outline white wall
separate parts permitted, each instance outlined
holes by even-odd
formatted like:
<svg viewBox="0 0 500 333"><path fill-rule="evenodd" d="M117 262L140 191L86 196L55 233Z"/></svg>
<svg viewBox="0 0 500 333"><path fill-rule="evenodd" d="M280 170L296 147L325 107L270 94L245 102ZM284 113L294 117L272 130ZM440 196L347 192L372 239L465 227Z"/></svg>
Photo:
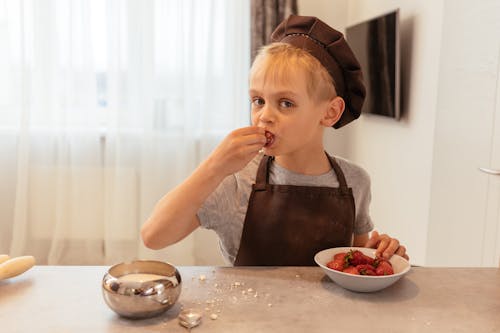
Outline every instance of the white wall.
<svg viewBox="0 0 500 333"><path fill-rule="evenodd" d="M499 266L500 250L500 176L488 176L478 170L479 166L500 170L500 2L496 0L483 0L472 8L468 0L446 0L443 18L443 46L440 58L439 83L434 151L428 246L426 265L441 266L445 265L460 266Z"/></svg>
<svg viewBox="0 0 500 333"><path fill-rule="evenodd" d="M413 263L418 264L425 264L432 165L433 139L435 125L439 59L443 10L443 1L423 2L415 0L402 2L401 1L381 0L332 1L320 0L312 1L300 0L299 5L299 14L317 16L337 29L342 30L347 26L399 8L401 29L402 117L400 121L374 116L363 116L345 128L337 131L332 130L326 137L327 149L331 152L352 160L363 166L371 174L372 184L372 197L371 214L377 229L400 239L407 247Z"/></svg>
<svg viewBox="0 0 500 333"><path fill-rule="evenodd" d="M347 13L348 9L348 0L298 0L298 7L299 15L314 16L318 17L325 22L329 24L333 27L338 30L343 30L346 25L347 25L348 21Z"/></svg>

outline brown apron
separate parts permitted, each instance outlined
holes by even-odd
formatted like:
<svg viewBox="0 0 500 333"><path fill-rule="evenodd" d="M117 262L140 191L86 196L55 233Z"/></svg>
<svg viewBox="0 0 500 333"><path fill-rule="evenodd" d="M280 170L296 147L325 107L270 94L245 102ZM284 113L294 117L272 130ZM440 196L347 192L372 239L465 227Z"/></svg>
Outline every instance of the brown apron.
<svg viewBox="0 0 500 333"><path fill-rule="evenodd" d="M274 158L266 155L261 160L257 173L256 182L253 186L244 223L239 250L234 265L239 266L315 266L314 255L318 252L327 248L351 245L355 218L355 206L352 189L347 187L346 181L342 171L335 159L327 155L339 182L339 188L309 186L279 185L269 184L269 165Z"/></svg>

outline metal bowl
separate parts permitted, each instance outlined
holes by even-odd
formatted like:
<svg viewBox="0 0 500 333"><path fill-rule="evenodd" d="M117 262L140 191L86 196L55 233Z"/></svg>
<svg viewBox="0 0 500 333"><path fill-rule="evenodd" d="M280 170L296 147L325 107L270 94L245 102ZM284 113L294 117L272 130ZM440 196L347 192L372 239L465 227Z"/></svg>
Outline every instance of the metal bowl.
<svg viewBox="0 0 500 333"><path fill-rule="evenodd" d="M122 263L112 266L104 276L102 282L102 289L104 300L109 307L118 314L124 317L136 319L143 318L148 318L159 315L166 311L174 305L178 299L181 291L181 277L177 269L172 265L164 262L149 260L137 260L129 263ZM131 280L130 277L138 277L134 274L152 274L162 276L151 280Z"/></svg>

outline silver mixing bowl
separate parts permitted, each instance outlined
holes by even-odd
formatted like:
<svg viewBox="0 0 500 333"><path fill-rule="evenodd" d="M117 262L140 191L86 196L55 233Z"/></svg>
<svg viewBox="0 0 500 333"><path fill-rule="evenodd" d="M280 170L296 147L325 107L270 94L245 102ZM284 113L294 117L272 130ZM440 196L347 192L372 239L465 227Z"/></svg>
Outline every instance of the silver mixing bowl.
<svg viewBox="0 0 500 333"><path fill-rule="evenodd" d="M104 299L107 305L115 312L124 317L138 319L156 316L166 311L173 306L178 299L181 291L181 277L178 271L174 266L164 262L149 260L137 260L129 263L122 263L112 266L104 276L102 282L102 290ZM127 281L123 281L119 278L133 273L154 274L165 277L157 280L143 282Z"/></svg>

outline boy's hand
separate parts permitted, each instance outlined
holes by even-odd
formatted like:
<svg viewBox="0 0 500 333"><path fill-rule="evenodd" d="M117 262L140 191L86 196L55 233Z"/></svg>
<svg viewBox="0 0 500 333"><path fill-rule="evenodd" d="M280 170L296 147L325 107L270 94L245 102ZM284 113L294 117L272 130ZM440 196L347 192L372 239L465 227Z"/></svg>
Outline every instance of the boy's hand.
<svg viewBox="0 0 500 333"><path fill-rule="evenodd" d="M244 168L258 153L266 143L265 130L262 128L255 126L246 127L237 129L228 134L208 158L209 163L215 172L224 176L227 176Z"/></svg>
<svg viewBox="0 0 500 333"><path fill-rule="evenodd" d="M389 236L385 234L379 235L377 231L373 231L365 245L365 247L377 249L376 255L388 259L394 254L396 254L408 260L410 259L406 253L406 248L400 244L398 240Z"/></svg>

